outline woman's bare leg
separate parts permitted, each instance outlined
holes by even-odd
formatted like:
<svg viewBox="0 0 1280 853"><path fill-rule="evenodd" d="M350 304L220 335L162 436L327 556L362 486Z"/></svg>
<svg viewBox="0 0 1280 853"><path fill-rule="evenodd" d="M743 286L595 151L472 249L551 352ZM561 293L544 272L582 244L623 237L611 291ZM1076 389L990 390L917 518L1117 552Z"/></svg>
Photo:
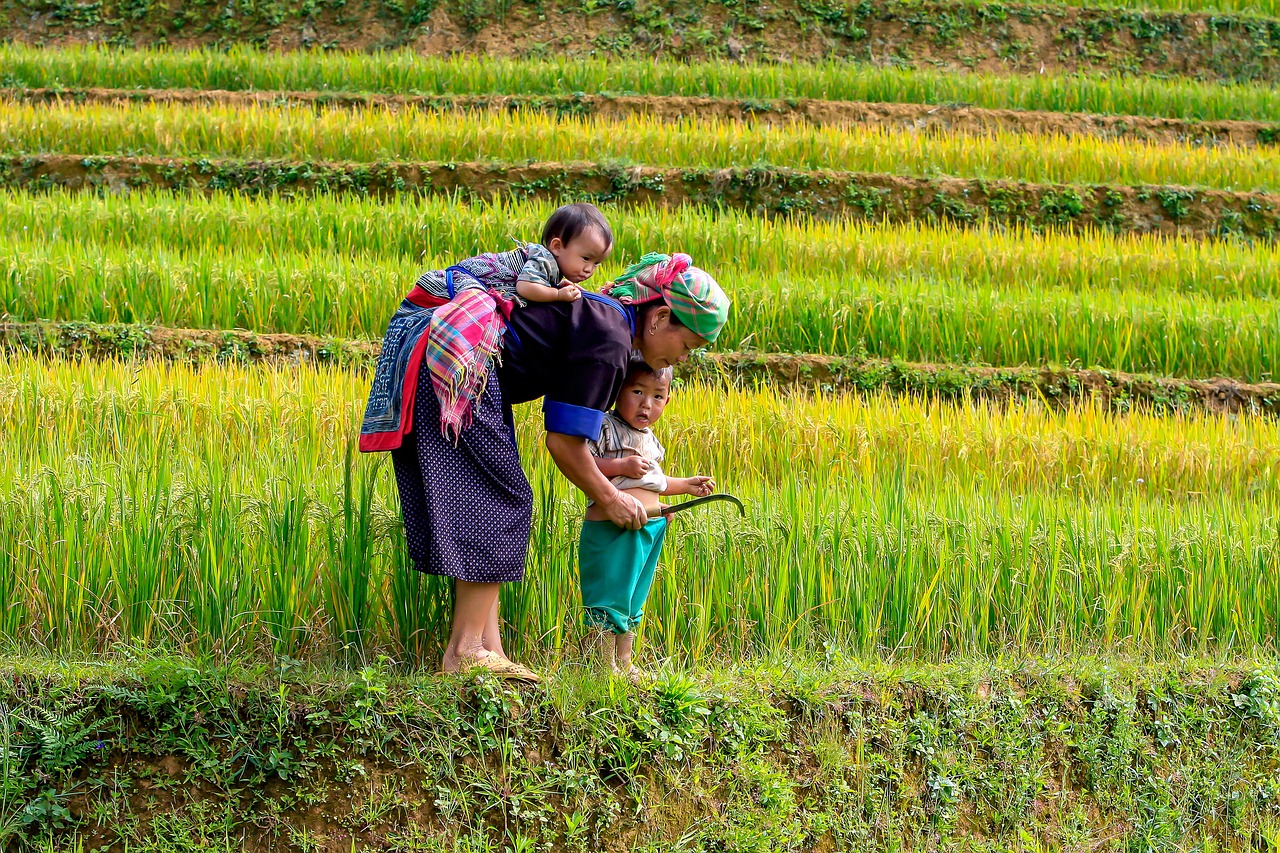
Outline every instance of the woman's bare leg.
<svg viewBox="0 0 1280 853"><path fill-rule="evenodd" d="M495 596L492 608L487 619L483 635L483 644L485 649L498 655L506 658L500 635L499 599Z"/></svg>
<svg viewBox="0 0 1280 853"><path fill-rule="evenodd" d="M487 627L491 618L495 619L500 583L473 583L455 579L455 605L450 639L443 658L442 669L447 672L459 671L465 661L481 658L486 654L485 637Z"/></svg>

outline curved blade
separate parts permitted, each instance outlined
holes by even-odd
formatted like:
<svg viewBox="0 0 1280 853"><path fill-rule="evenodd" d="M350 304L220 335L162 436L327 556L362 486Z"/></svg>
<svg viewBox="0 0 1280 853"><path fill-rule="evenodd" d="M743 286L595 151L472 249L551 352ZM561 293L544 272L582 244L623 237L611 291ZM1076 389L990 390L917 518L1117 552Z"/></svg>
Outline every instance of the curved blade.
<svg viewBox="0 0 1280 853"><path fill-rule="evenodd" d="M741 515L745 516L745 505L736 497L729 494L716 494L669 506L665 509L657 508L648 510L649 517L654 518L687 510L716 501L725 501L730 502L738 508Z"/></svg>

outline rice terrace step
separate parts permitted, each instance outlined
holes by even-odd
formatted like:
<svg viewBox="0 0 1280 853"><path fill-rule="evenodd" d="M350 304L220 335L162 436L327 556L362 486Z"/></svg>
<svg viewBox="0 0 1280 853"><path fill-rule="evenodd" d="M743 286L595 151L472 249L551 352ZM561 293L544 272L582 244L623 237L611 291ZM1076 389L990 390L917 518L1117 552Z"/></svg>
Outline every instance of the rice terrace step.
<svg viewBox="0 0 1280 853"><path fill-rule="evenodd" d="M1178 186L1118 186L1039 185L1013 182L763 168L679 169L575 163L342 163L51 155L0 158L0 187L122 192L142 188L287 195L346 193L358 195L441 194L466 198L573 199L642 205L732 207L763 215L798 214L825 217L881 219L887 222L940 221L1089 229L1206 237L1239 236L1274 239L1280 219L1280 194L1196 190Z"/></svg>
<svg viewBox="0 0 1280 853"><path fill-rule="evenodd" d="M1061 368L1000 368L972 365L930 365L878 359L775 353L707 352L676 370L682 380L747 388L769 386L822 393L905 394L945 400L1040 401L1055 407L1095 403L1110 411L1125 412L1137 407L1175 415L1199 407L1212 412L1280 415L1280 383L1246 383L1228 379L1201 380L1132 375L1114 371ZM363 374L375 366L381 347L378 341L352 341L312 336L228 330L176 329L135 325L75 323L0 323L0 353L78 360L155 360L188 363L274 364L332 366Z"/></svg>
<svg viewBox="0 0 1280 853"><path fill-rule="evenodd" d="M910 129L924 133L981 135L998 130L1045 135L1090 136L1168 143L1255 145L1280 145L1280 122L1200 121L1127 115L1073 114L1031 110L996 110L956 104L911 104L854 102L813 99L742 99L676 96L602 95L454 95L416 96L355 93L173 89L110 89L38 88L0 90L0 98L35 103L89 103L123 105L141 102L160 103L285 106L310 105L318 109L336 107L351 109L412 109L443 112L472 111L545 112L553 115L590 116L619 120L633 115L657 116L668 120L715 117L763 124L805 122L821 126L865 126Z"/></svg>
<svg viewBox="0 0 1280 853"><path fill-rule="evenodd" d="M82 665L17 661L4 666L0 703L15 710L20 729L62 739L66 751L37 758L52 776L73 771L105 783L54 803L68 815L86 813L82 834L87 849L153 832L175 848L196 839L248 851L308 848L433 850L440 834L474 840L524 822L562 824L566 850L651 850L645 839L681 835L688 843L748 850L765 843L802 850L820 827L870 847L938 836L962 825L973 842L1004 839L1012 829L1051 833L1069 845L1097 821L1119 836L1129 827L1171 825L1186 808L1209 809L1222 824L1240 820L1242 835L1263 850L1275 840L1273 825L1255 821L1275 759L1275 671L1188 661L1166 667L1090 660L1055 661L1015 668L979 661L927 666L854 661L663 673L652 693L618 708L580 673L567 673L557 689L519 689L482 677L446 680L401 674L384 663L337 674L286 662L275 668L212 664L173 655ZM123 829L107 817L113 811L130 815L132 828ZM1174 760L1159 744L1174 739L1183 744ZM1194 772L1194 787L1178 781Z"/></svg>
<svg viewBox="0 0 1280 853"><path fill-rule="evenodd" d="M553 0L532 4L495 0L421 0L389 3L378 0L248 3L75 2L71 0L1 0L0 38L50 45L102 42L137 47L153 44L182 47L242 42L281 51L313 48L360 51L408 46L425 54L480 53L493 56L596 55L657 57L690 60L724 57L735 61L781 62L836 58L995 73L1094 70L1173 74L1211 79L1277 82L1280 77L1280 21L1274 0L1171 1L1186 12L1130 8L1090 8L1088 4L1021 4L978 2L801 0L726 2L711 0L644 2L569 2ZM544 35L547 20L563 35L553 40Z"/></svg>

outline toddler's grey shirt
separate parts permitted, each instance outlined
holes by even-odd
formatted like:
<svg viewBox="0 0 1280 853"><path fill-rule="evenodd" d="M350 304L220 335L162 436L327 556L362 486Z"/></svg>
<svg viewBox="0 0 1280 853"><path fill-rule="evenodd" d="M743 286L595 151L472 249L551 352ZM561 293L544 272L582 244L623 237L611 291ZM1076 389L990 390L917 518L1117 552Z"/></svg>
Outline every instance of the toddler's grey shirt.
<svg viewBox="0 0 1280 853"><path fill-rule="evenodd" d="M618 476L610 478L613 485L620 490L639 488L661 493L669 486L660 464L664 457L664 449L650 428L637 430L625 422L613 412L607 412L604 418L598 440L587 442L593 456L606 459L617 459L638 454L654 463L642 478ZM588 506L595 502L588 500Z"/></svg>

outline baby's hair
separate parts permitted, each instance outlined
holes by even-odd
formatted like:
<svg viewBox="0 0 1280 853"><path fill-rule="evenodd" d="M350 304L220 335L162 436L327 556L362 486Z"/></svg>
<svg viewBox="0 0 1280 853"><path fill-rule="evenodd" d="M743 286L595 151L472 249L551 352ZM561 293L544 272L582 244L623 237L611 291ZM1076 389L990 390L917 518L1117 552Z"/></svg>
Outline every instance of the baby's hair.
<svg viewBox="0 0 1280 853"><path fill-rule="evenodd" d="M542 237L542 245L549 247L552 240L558 237L563 244L567 244L589 228L599 229L607 244L612 247L614 240L612 231L606 219L599 209L589 203L582 202L565 205L557 209L549 218L544 226Z"/></svg>
<svg viewBox="0 0 1280 853"><path fill-rule="evenodd" d="M659 381L672 382L675 373L671 367L656 369L652 367L637 353L633 353L628 363L623 386L629 386L641 376L653 376Z"/></svg>

